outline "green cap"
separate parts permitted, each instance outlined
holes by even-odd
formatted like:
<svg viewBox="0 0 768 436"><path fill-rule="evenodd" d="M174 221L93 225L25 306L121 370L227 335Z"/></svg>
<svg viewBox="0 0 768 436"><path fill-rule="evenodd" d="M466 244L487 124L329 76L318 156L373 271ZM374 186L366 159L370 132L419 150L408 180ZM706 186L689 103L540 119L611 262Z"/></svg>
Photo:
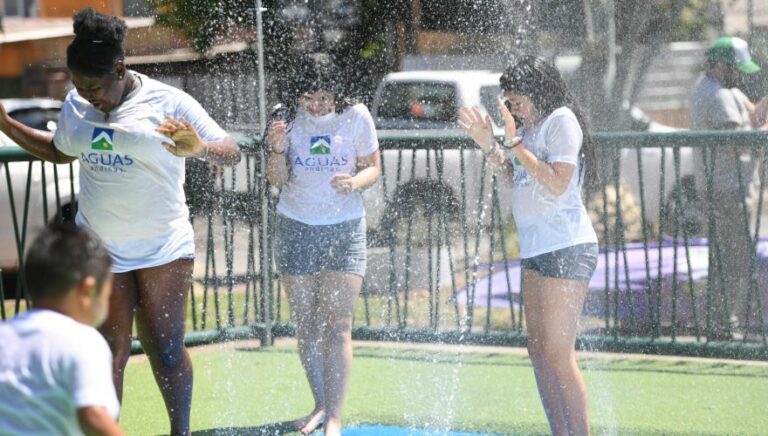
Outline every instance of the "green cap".
<svg viewBox="0 0 768 436"><path fill-rule="evenodd" d="M746 74L753 74L758 72L762 69L756 63L752 61L749 51L747 42L741 38L724 36L717 39L710 47L707 51L707 56L710 61L717 62L723 62L734 66L742 72Z"/></svg>

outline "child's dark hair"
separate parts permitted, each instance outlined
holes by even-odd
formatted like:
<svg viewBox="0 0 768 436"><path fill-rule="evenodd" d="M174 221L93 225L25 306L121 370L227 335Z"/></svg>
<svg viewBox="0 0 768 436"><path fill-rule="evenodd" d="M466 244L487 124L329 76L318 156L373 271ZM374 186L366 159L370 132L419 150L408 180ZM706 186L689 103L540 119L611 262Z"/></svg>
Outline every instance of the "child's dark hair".
<svg viewBox="0 0 768 436"><path fill-rule="evenodd" d="M74 39L67 49L67 65L69 69L90 77L100 77L113 72L117 61L124 59L125 53L125 40L127 33L127 24L121 19L114 16L106 16L88 7L77 12L73 17Z"/></svg>
<svg viewBox="0 0 768 436"><path fill-rule="evenodd" d="M521 57L506 69L500 78L501 90L529 97L543 119L559 107L566 106L574 112L583 133L583 141L580 156L582 164L582 179L587 187L591 188L597 185L596 156L590 132L586 118L569 91L561 75L554 65L537 56L527 55Z"/></svg>
<svg viewBox="0 0 768 436"><path fill-rule="evenodd" d="M26 255L24 276L29 294L33 302L39 299L57 299L63 297L85 278L90 276L96 279L99 292L109 274L111 263L109 255L98 237L92 231L69 224L53 224L42 231L31 244Z"/></svg>
<svg viewBox="0 0 768 436"><path fill-rule="evenodd" d="M296 61L285 75L283 80L279 87L279 99L290 112L290 116L292 120L298 105L298 100L301 95L318 91L328 91L334 95L337 113L341 113L348 107L358 103L347 92L347 88L340 70L328 59L317 59L310 57L302 57Z"/></svg>

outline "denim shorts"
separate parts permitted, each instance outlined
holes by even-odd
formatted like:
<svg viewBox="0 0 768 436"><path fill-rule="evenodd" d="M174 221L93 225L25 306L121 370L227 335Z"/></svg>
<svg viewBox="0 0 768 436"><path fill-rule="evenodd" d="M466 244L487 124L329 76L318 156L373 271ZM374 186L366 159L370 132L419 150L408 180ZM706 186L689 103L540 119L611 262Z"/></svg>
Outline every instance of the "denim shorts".
<svg viewBox="0 0 768 436"><path fill-rule="evenodd" d="M530 258L522 259L522 268L535 271L546 277L590 282L597 265L598 255L598 246L594 243L584 243L546 253Z"/></svg>
<svg viewBox="0 0 768 436"><path fill-rule="evenodd" d="M278 214L277 219L277 237L275 255L278 272L283 275L309 275L325 270L344 272L364 276L366 269L367 258L366 235L366 225L365 218L356 219L330 225L312 225L303 223Z"/></svg>

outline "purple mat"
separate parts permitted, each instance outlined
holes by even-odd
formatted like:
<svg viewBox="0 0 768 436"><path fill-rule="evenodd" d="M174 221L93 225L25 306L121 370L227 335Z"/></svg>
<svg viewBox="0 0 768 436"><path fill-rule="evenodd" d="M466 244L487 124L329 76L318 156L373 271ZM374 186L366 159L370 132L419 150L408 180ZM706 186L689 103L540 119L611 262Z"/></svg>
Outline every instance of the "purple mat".
<svg viewBox="0 0 768 436"><path fill-rule="evenodd" d="M685 249L680 240L676 253L672 239L662 242L660 250L658 243L649 244L647 254L642 243L626 244L626 271L624 253L611 251L599 254L597 267L589 285L590 291L585 304L585 315L604 316L606 280L610 291L619 289L619 300L618 317L629 317L631 305L636 317L646 317L650 311L647 290L649 284L653 290L657 285L657 281L661 275L661 284L662 313L668 307L671 311L671 298L676 271L678 300L678 315L689 313L694 304L703 311L705 304L704 297L691 299L688 286L689 270ZM478 280L474 287L474 306L488 306L490 301L490 307L510 308L510 293L514 307L518 307L521 276L520 260L509 260L507 271L502 261L493 265L493 271L490 275ZM689 241L690 275L694 282L706 281L708 276L709 250L706 239ZM757 248L758 286L763 292L768 286L768 239L759 241ZM457 299L460 304L466 304L473 290L472 285L458 292ZM478 271L488 272L490 265L479 266ZM658 260L661 255L661 268ZM649 265L646 271L646 258ZM762 301L765 307L766 297Z"/></svg>

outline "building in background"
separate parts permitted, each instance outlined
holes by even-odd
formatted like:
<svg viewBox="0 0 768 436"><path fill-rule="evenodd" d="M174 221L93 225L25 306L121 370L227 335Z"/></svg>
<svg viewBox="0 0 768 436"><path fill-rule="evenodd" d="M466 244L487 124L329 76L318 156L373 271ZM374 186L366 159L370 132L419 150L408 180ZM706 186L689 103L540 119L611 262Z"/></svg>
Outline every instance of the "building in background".
<svg viewBox="0 0 768 436"><path fill-rule="evenodd" d="M170 31L153 26L154 19L137 15L149 13L147 0L2 0L3 11L2 32L0 36L0 97L48 97L61 98L66 94L69 80L65 67L65 50L73 35L71 17L76 11L89 6L103 13L124 16L130 30L128 42L129 56L138 56L167 54L175 50L183 49L189 45L182 38ZM131 14L124 14L127 9Z"/></svg>
<svg viewBox="0 0 768 436"><path fill-rule="evenodd" d="M245 71L237 60L249 45L236 35L220 40L205 57L195 52L188 41L180 32L156 25L148 0L0 0L3 7L2 33L0 33L0 98L21 97L51 97L62 100L71 86L66 64L66 48L73 38L72 17L76 11L89 6L103 13L122 16L129 27L126 62L130 68L147 74L185 90L191 94L224 124L236 128L252 123L255 118L255 82L234 79Z"/></svg>

